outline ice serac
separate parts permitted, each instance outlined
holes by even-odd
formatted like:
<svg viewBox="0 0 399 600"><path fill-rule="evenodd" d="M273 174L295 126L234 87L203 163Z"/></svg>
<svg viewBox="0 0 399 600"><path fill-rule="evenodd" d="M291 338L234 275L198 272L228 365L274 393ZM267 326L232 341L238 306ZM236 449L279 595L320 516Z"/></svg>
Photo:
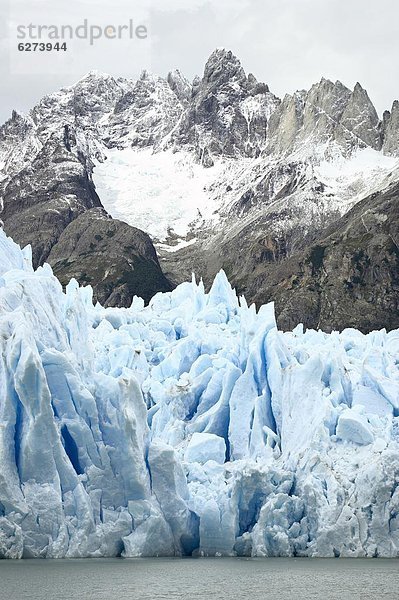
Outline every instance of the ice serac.
<svg viewBox="0 0 399 600"><path fill-rule="evenodd" d="M210 460L214 461L220 464L224 464L226 453L226 444L224 438L221 437L214 434L196 432L193 435L186 449L184 456L185 461L191 463L205 463Z"/></svg>
<svg viewBox="0 0 399 600"><path fill-rule="evenodd" d="M170 292L158 293L147 306L136 296L128 309L93 305L92 289L71 281L65 292L47 264L33 270L29 248L22 250L0 230L0 556L4 558L38 557L163 556L399 556L399 332L381 330L365 335L354 329L328 334L299 326L284 334L276 329L272 303L257 310L236 294L221 271L208 294L194 278Z"/></svg>

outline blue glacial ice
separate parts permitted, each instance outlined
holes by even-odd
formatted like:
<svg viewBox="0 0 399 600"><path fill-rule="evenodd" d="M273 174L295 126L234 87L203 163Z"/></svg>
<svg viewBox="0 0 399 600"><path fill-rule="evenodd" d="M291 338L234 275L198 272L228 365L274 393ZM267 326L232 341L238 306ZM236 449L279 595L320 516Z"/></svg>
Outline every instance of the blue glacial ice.
<svg viewBox="0 0 399 600"><path fill-rule="evenodd" d="M264 556L398 556L399 548L399 331L379 331L366 335L352 329L328 334L299 327L287 334L277 331L272 303L257 310L236 296L223 272L219 273L209 293L193 279L169 293L155 295L148 307L137 297L129 309L93 306L91 287L81 288L72 280L65 293L48 265L32 270L29 248L22 250L0 230L0 557L61 557L223 555Z"/></svg>

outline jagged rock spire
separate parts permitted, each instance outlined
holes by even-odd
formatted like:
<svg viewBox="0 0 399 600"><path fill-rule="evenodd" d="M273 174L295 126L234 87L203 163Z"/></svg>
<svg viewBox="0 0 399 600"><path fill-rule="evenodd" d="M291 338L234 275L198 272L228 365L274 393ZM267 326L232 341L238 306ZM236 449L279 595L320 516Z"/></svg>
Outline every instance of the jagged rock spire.
<svg viewBox="0 0 399 600"><path fill-rule="evenodd" d="M252 74L247 76L239 60L230 49L219 48L212 53L206 63L202 79L195 78L192 88L192 99L186 113L183 117L178 130L174 136L174 144L187 144L196 150L199 160L206 166L211 166L214 162L213 158L221 155L236 156L240 155L255 156L265 147L267 120L280 101L271 93L267 85L258 82Z"/></svg>
<svg viewBox="0 0 399 600"><path fill-rule="evenodd" d="M383 150L384 154L395 156L399 156L399 101L395 100L393 104L391 112L386 111L385 116L385 122L383 125Z"/></svg>

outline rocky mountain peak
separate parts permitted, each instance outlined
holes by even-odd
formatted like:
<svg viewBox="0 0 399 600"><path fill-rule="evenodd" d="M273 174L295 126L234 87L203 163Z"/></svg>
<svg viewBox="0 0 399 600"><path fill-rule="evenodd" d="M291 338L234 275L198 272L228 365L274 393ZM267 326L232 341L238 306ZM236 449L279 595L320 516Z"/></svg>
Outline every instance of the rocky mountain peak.
<svg viewBox="0 0 399 600"><path fill-rule="evenodd" d="M172 76L168 80L145 71L130 89L121 95L115 104L113 112L108 117L106 137L103 138L107 145L114 147L136 146L141 147L158 144L171 130L177 122L183 110L183 106L186 102L183 98L189 93L185 88L185 82L183 77ZM171 83L175 86L174 90Z"/></svg>
<svg viewBox="0 0 399 600"><path fill-rule="evenodd" d="M73 88L77 86L81 86L86 84L90 85L94 82L101 81L110 81L115 80L113 76L107 73L94 69L89 71L84 75L74 84L68 87ZM68 89L70 88L65 88Z"/></svg>
<svg viewBox="0 0 399 600"><path fill-rule="evenodd" d="M351 95L351 91L339 81L333 82L328 79L322 78L320 82L312 86L307 95L305 103L304 112L312 119L325 121L324 116L332 120L332 126L338 122L341 117L347 103Z"/></svg>
<svg viewBox="0 0 399 600"><path fill-rule="evenodd" d="M92 72L89 77L80 81L73 87L72 108L75 116L81 116L92 121L96 121L105 114L113 110L116 102L120 99L124 92L119 83L113 77L95 72Z"/></svg>
<svg viewBox="0 0 399 600"><path fill-rule="evenodd" d="M350 97L340 120L341 130L341 136L349 143L357 143L358 146L368 146L379 151L381 147L381 140L378 114L368 95L367 91L357 82Z"/></svg>
<svg viewBox="0 0 399 600"><path fill-rule="evenodd" d="M100 93L106 90L115 90L120 89L120 84L116 78L109 74L94 70L89 72L83 77L74 84L65 90L70 90L75 91L84 89L89 90L95 93Z"/></svg>
<svg viewBox="0 0 399 600"><path fill-rule="evenodd" d="M268 93L270 90L268 85L262 82L258 82L258 81L255 76L251 73L249 73L247 77L247 80L250 92L252 95Z"/></svg>
<svg viewBox="0 0 399 600"><path fill-rule="evenodd" d="M151 73L146 69L143 69L140 74L139 80L142 81L147 81L151 79L152 77Z"/></svg>
<svg viewBox="0 0 399 600"><path fill-rule="evenodd" d="M65 125L78 127L84 136L92 139L92 147L96 146L96 141L101 135L98 129L98 124L101 118L113 111L116 103L126 91L126 85L109 75L95 71L91 71L72 86L63 88L57 92L44 96L36 106L29 112L35 124L37 137L43 143L56 131L62 129Z"/></svg>
<svg viewBox="0 0 399 600"><path fill-rule="evenodd" d="M229 50L219 48L213 52L206 63L202 79L197 78L193 81L191 100L181 119L177 130L173 137L173 145L187 145L194 150L204 166L212 166L216 157L221 155L234 156L257 156L266 145L266 131L268 119L279 103L279 99L269 92L268 86L258 82L252 74L247 77L238 58Z"/></svg>
<svg viewBox="0 0 399 600"><path fill-rule="evenodd" d="M290 153L302 147L305 141L310 142L306 145L311 149L315 144L328 144L337 143L343 154L349 155L359 147L370 147L376 150L381 149L381 125L376 111L365 89L358 82L352 91L339 81L334 82L323 77L320 81L312 86L308 92L300 92L295 96L287 96L280 107L272 117L269 126L269 152L276 152Z"/></svg>
<svg viewBox="0 0 399 600"><path fill-rule="evenodd" d="M0 128L0 140L5 137L16 135L24 135L34 127L33 121L29 115L25 115L18 111L13 110L11 116Z"/></svg>
<svg viewBox="0 0 399 600"><path fill-rule="evenodd" d="M182 74L179 69L175 69L169 72L167 76L167 81L169 85L172 90L183 104L187 105L191 96L192 92L192 87L187 79Z"/></svg>
<svg viewBox="0 0 399 600"><path fill-rule="evenodd" d="M10 120L13 122L20 122L25 120L25 118L23 114L18 111L14 109L12 112Z"/></svg>
<svg viewBox="0 0 399 600"><path fill-rule="evenodd" d="M224 48L217 48L210 56L206 63L204 71L203 80L204 84L218 87L234 79L237 80L242 80L246 78L245 73L238 58L231 51Z"/></svg>
<svg viewBox="0 0 399 600"><path fill-rule="evenodd" d="M388 155L395 156L399 156L399 100L394 100L392 107L391 112L387 111L384 113L383 124L383 152Z"/></svg>

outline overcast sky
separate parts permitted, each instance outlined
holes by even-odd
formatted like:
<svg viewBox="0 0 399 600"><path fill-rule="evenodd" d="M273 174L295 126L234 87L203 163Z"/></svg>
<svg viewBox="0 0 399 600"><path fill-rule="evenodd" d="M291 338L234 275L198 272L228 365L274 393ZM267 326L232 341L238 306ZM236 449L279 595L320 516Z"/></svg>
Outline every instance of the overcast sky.
<svg viewBox="0 0 399 600"><path fill-rule="evenodd" d="M1 0L0 40L1 68L0 120L5 121L14 107L25 112L45 94L75 82L91 69L136 78L143 67L163 75L176 66L189 78L202 73L206 59L216 47L224 46L232 50L240 59L247 72L253 72L258 79L269 84L270 89L279 96L309 87L323 76L334 80L339 79L351 89L358 80L367 90L379 113L390 108L394 99L399 97L399 3L395 0L251 0L32 0L10 0L8 4ZM91 25L122 25L133 19L135 25L148 25L147 40L99 40L91 46L86 40L71 40L67 52L31 53L18 52L17 25L40 24L63 24L80 25L86 17Z"/></svg>

